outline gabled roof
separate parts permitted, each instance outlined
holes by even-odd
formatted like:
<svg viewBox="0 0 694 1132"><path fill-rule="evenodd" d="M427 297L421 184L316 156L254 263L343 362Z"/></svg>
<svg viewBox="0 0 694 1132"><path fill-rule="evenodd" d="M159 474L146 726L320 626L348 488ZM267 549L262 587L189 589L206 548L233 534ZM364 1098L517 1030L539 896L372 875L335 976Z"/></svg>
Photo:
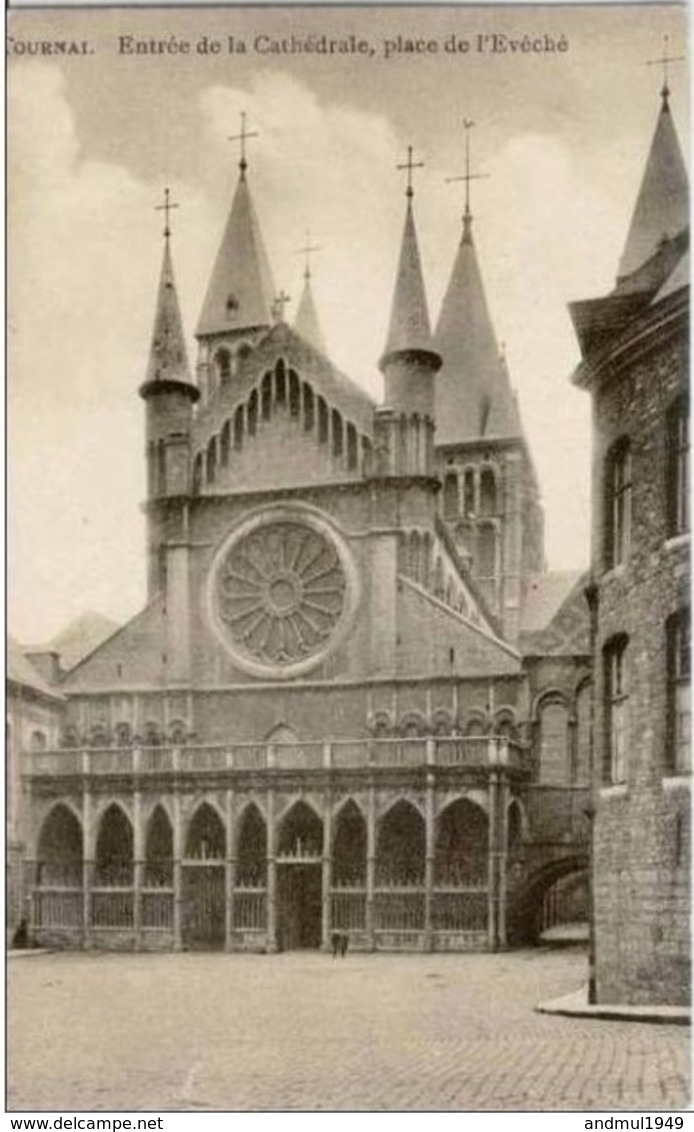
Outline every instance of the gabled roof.
<svg viewBox="0 0 694 1132"><path fill-rule="evenodd" d="M520 649L527 656L588 656L590 652L589 617L584 591L589 576L587 572L573 571L564 571L539 575L531 581L521 611Z"/></svg>
<svg viewBox="0 0 694 1132"><path fill-rule="evenodd" d="M158 381L191 383L191 378L180 310L175 283L169 240L167 236L165 243L150 352L145 384Z"/></svg>
<svg viewBox="0 0 694 1132"><path fill-rule="evenodd" d="M584 571L571 571L554 571L536 575L528 579L522 600L520 623L520 632L536 632L546 630L564 602L584 575Z"/></svg>
<svg viewBox="0 0 694 1132"><path fill-rule="evenodd" d="M630 275L641 267L645 261L652 257L663 239L671 239L688 224L689 212L687 174L670 110L667 87L662 91L662 103L647 162L618 270L618 279Z"/></svg>
<svg viewBox="0 0 694 1132"><path fill-rule="evenodd" d="M24 649L14 638L10 637L7 640L7 679L9 683L31 691L49 699L60 701L64 698L58 689L50 685L37 671L26 656Z"/></svg>
<svg viewBox="0 0 694 1132"><path fill-rule="evenodd" d="M412 197L408 195L406 213L389 326L383 360L393 353L403 351L433 351L431 329L426 299L423 275L412 206Z"/></svg>
<svg viewBox="0 0 694 1132"><path fill-rule="evenodd" d="M272 276L257 217L248 186L243 166L210 280L196 332L198 336L240 329L270 325L272 321L272 308L275 292Z"/></svg>
<svg viewBox="0 0 694 1132"><path fill-rule="evenodd" d="M436 444L449 444L486 437L520 437L521 425L505 362L501 358L488 308L483 282L471 230L471 217L466 213L463 231L434 336L434 347L444 360L436 381Z"/></svg>
<svg viewBox="0 0 694 1132"><path fill-rule="evenodd" d="M312 290L310 273L307 271L304 277L304 286L294 323L294 329L296 333L312 346L320 353L327 356L327 352L316 308Z"/></svg>
<svg viewBox="0 0 694 1132"><path fill-rule="evenodd" d="M64 672L69 671L119 629L119 625L111 619L92 611L85 611L66 626L60 633L55 636L46 648L59 654L61 667Z"/></svg>

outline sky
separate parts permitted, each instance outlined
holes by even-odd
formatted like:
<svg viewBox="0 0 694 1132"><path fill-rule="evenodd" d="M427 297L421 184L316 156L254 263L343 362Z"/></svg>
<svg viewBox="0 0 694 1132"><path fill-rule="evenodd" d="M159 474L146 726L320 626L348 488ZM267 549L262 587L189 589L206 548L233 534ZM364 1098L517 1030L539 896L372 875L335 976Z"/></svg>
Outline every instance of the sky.
<svg viewBox="0 0 694 1132"><path fill-rule="evenodd" d="M665 34L670 55L686 54L686 12L680 5L487 7L28 10L8 13L8 232L9 628L23 642L45 642L86 609L124 621L145 601L144 406L137 394L147 363L162 250L162 215L154 210L168 185L180 207L172 215L174 265L192 364L196 358L195 327L237 178L238 146L227 137L238 132L241 110L259 136L248 141L248 177L277 286L293 297L286 317L291 321L301 292L305 231L320 248L312 264L315 298L332 361L378 398L382 389L377 363L384 346L405 207L403 174L396 169L410 144L425 167L416 173L414 205L431 317L436 321L461 232L463 186L446 180L464 171L464 119L472 119L472 168L487 176L471 184L475 240L497 338L503 344L545 503L548 564L553 569L582 568L589 557L590 402L569 380L579 356L566 304L607 293L612 287L658 113L662 68L645 64L662 53ZM308 36L365 39L369 54L328 56L267 50L293 35L304 45ZM672 106L681 145L688 139L686 65L671 67ZM42 54L41 43L86 43L86 54ZM556 50L522 51L528 43Z"/></svg>

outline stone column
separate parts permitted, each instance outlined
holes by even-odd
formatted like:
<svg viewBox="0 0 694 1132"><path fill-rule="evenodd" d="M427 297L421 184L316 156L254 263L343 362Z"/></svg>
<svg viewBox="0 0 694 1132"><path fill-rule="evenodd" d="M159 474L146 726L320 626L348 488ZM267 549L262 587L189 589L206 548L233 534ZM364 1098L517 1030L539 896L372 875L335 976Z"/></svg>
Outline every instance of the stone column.
<svg viewBox="0 0 694 1132"><path fill-rule="evenodd" d="M432 899L434 883L435 812L435 781L433 771L428 771L426 780L425 841L425 885L424 928L424 947L426 951L433 951L434 938L432 926Z"/></svg>
<svg viewBox="0 0 694 1132"><path fill-rule="evenodd" d="M488 945L491 950L496 950L497 932L498 881L496 847L497 843L497 773L495 766L496 753L494 740L489 741L489 759L490 765L488 789Z"/></svg>
<svg viewBox="0 0 694 1132"><path fill-rule="evenodd" d="M183 910L182 903L183 899L182 888L182 860L183 846L181 800L180 794L176 792L173 798L173 890L173 922L174 950L178 951L182 950L182 916Z"/></svg>
<svg viewBox="0 0 694 1132"><path fill-rule="evenodd" d="M140 950L143 942L142 931L142 891L144 871L144 831L142 827L142 801L140 789L136 786L133 795L133 928L134 948ZM135 748L133 753L136 781L139 768L139 749Z"/></svg>
<svg viewBox="0 0 694 1132"><path fill-rule="evenodd" d="M278 951L277 934L276 860L275 800L273 787L269 786L267 790L267 946L267 952L274 952Z"/></svg>
<svg viewBox="0 0 694 1132"><path fill-rule="evenodd" d="M83 778L84 782L83 807L83 906L82 910L83 918L83 947L88 950L91 945L92 898L91 889L94 865L93 854L94 835L93 830L93 798L88 780L89 772L89 752L83 751Z"/></svg>
<svg viewBox="0 0 694 1132"><path fill-rule="evenodd" d="M226 847L225 880L225 949L228 953L233 950L234 924L234 895L236 880L236 842L235 819L235 805L234 792L231 788L226 791Z"/></svg>
<svg viewBox="0 0 694 1132"><path fill-rule="evenodd" d="M367 846L366 905L366 931L369 949L375 950L374 892L375 882L376 833L375 826L375 788L370 784L368 791L367 814Z"/></svg>
<svg viewBox="0 0 694 1132"><path fill-rule="evenodd" d="M324 808L322 867L322 950L330 950L331 918L332 861L332 798L330 790L325 793Z"/></svg>
<svg viewBox="0 0 694 1132"><path fill-rule="evenodd" d="M508 839L508 818L509 786L506 776L503 771L499 776L498 793L498 813L497 817L498 827L498 914L497 927L498 943L500 947L505 947L507 942L506 920L507 902Z"/></svg>

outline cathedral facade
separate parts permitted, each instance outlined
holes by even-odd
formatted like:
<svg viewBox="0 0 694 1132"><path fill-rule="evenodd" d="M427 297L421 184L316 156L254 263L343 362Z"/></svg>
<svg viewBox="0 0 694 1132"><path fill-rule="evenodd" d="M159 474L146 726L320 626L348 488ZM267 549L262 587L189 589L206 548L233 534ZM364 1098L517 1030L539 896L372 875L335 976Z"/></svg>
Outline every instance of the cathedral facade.
<svg viewBox="0 0 694 1132"><path fill-rule="evenodd" d="M196 369L190 367L177 296L168 223L150 353L140 390L146 416L148 598L143 610L58 679L62 706L60 745L31 755L26 777L30 812L25 839L25 879L34 939L71 946L156 949L196 947L256 950L327 946L333 932L347 933L354 949L492 950L537 936L565 887L578 910L587 867L590 692L588 620L581 575L546 573L540 493L510 378L489 317L468 206L438 323L430 325L411 191L409 187L388 333L380 363L385 393L379 405L327 358L309 275L293 327L276 292L244 158L197 327Z"/></svg>

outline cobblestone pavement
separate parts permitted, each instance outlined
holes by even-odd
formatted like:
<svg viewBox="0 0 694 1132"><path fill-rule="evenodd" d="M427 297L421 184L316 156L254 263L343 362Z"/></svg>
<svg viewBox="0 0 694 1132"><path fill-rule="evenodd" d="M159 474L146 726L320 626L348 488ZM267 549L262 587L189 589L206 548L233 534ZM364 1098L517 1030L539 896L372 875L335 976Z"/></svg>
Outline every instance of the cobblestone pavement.
<svg viewBox="0 0 694 1132"><path fill-rule="evenodd" d="M546 1110L675 1109L687 1106L690 1031L685 1027L538 1015L532 1006L577 988L585 980L586 960L582 950L536 950L495 955L432 956L350 955L343 961L312 952L270 956L199 954L134 955L66 953L10 961L8 986L9 1102L11 1110L329 1109L346 1110Z"/></svg>

